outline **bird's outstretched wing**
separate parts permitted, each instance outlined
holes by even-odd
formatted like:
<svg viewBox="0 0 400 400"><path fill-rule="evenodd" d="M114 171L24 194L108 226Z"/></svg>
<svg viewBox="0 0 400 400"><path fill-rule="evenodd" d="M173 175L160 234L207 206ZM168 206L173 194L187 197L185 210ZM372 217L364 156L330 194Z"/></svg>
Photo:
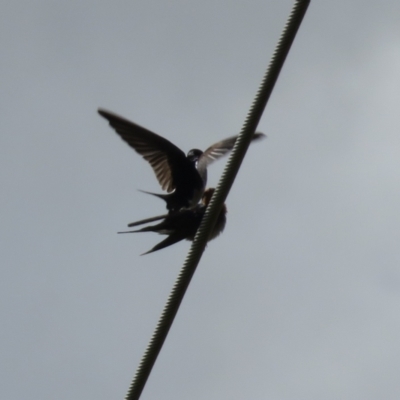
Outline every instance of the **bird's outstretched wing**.
<svg viewBox="0 0 400 400"><path fill-rule="evenodd" d="M214 144L208 148L204 151L200 158L199 163L202 167L206 167L216 160L220 158L225 155L233 149L235 143L238 136L233 136L226 139L220 141ZM261 139L265 137L266 135L257 131L253 136L252 141Z"/></svg>
<svg viewBox="0 0 400 400"><path fill-rule="evenodd" d="M187 160L183 151L166 139L118 115L102 109L97 109L100 115L109 121L110 126L118 133L123 140L146 160L149 162L154 171L158 181L163 189L169 192L173 191L179 183L181 170L187 168Z"/></svg>

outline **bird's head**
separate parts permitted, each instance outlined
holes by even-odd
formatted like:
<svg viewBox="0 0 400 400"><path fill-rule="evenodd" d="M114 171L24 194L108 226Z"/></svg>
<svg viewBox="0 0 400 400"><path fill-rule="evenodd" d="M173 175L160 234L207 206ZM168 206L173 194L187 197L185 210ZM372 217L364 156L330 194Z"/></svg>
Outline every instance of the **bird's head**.
<svg viewBox="0 0 400 400"><path fill-rule="evenodd" d="M203 153L201 150L197 149L191 149L187 154L187 159L192 162L196 163L199 159Z"/></svg>

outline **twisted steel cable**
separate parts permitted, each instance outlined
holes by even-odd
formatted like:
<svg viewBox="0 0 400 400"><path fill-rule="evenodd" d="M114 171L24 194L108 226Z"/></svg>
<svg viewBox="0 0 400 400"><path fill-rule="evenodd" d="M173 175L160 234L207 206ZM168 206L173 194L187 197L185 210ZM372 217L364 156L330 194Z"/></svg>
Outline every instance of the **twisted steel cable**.
<svg viewBox="0 0 400 400"><path fill-rule="evenodd" d="M217 217L234 181L254 133L261 118L285 60L311 0L297 0L292 10L255 98L213 196L184 263L162 313L153 335L138 367L134 378L125 399L130 400L138 400L141 394L179 308L182 300L198 265L207 242L207 239L215 224Z"/></svg>

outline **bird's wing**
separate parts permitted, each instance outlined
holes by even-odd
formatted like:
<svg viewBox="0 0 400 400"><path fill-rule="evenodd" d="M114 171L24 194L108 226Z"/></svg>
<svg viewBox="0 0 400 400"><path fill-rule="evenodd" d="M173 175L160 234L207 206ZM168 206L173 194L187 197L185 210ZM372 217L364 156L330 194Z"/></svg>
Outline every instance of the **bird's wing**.
<svg viewBox="0 0 400 400"><path fill-rule="evenodd" d="M176 188L177 180L176 176L179 175L180 170L185 168L188 162L184 153L175 145L166 139L122 117L100 108L98 111L101 116L108 120L110 125L120 136L123 140L146 160L150 163L161 186L164 191L171 192Z"/></svg>
<svg viewBox="0 0 400 400"><path fill-rule="evenodd" d="M202 167L206 167L214 161L220 158L226 154L233 149L235 143L238 136L233 136L216 143L211 146L204 151L200 158L199 163ZM252 141L261 139L265 137L266 135L257 131L253 136Z"/></svg>

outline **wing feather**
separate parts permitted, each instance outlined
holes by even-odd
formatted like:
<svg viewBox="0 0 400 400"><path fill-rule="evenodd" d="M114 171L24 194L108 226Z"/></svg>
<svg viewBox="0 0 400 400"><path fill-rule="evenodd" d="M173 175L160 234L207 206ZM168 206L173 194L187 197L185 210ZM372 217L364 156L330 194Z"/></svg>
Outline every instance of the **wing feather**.
<svg viewBox="0 0 400 400"><path fill-rule="evenodd" d="M233 149L235 143L238 136L236 135L220 141L214 144L208 148L203 153L200 158L199 163L202 167L206 167L216 160L217 160L225 155ZM261 139L265 137L264 133L256 132L253 137L252 141Z"/></svg>
<svg viewBox="0 0 400 400"><path fill-rule="evenodd" d="M170 192L175 189L177 183L175 178L179 169L185 167L187 162L185 154L175 145L166 139L116 114L110 112L103 109L98 109L99 114L109 121L110 126L118 133L121 138L150 164L162 189Z"/></svg>

